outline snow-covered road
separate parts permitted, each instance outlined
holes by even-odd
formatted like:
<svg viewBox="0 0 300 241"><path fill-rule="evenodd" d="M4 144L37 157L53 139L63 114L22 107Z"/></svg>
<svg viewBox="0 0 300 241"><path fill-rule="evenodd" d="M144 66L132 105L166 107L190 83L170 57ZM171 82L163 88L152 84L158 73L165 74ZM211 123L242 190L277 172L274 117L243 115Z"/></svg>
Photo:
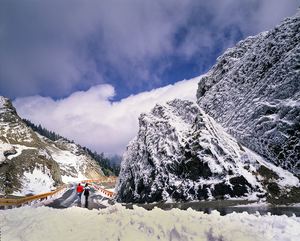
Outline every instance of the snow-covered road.
<svg viewBox="0 0 300 241"><path fill-rule="evenodd" d="M46 206L59 209L67 208L75 206L82 207L84 207L84 198L83 194L80 202L79 202L76 191L76 186L72 185L70 188L66 189L65 193L60 197L45 205ZM91 188L91 193L90 193L88 205L88 209L101 209L106 207L107 206L103 204L106 204L108 200L107 198L103 196L99 193L92 187Z"/></svg>

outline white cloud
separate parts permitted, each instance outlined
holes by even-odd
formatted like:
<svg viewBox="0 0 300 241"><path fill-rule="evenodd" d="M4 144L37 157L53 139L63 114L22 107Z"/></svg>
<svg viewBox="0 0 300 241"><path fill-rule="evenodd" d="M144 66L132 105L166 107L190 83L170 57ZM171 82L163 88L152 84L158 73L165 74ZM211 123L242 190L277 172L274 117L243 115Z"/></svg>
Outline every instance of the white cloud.
<svg viewBox="0 0 300 241"><path fill-rule="evenodd" d="M75 141L80 144L101 152L112 153L122 153L130 140L137 134L138 126L138 117L142 112L146 112L153 108L156 103L163 103L175 98L195 100L195 98L199 77L189 80L185 80L160 88L130 96L117 102L111 102L110 100L115 94L113 86L105 84L95 86L86 91L78 91L63 99L57 100L47 97L35 96L18 98L14 101L14 105L21 117L32 120L36 124L40 123L45 127Z"/></svg>
<svg viewBox="0 0 300 241"><path fill-rule="evenodd" d="M5 91L5 95L14 96L27 96L41 93L57 97L72 93L78 86L85 87L105 83L107 72L112 71L129 81L124 85L144 84L155 75L150 69L151 61L172 51L172 37L187 15L189 0L183 0L175 4L170 0L162 1L158 0L148 1L130 0L120 1L116 0L108 1L54 0L50 1L12 1L0 3L0 91ZM136 77L139 81L131 82L132 77Z"/></svg>
<svg viewBox="0 0 300 241"><path fill-rule="evenodd" d="M153 0L149 1L131 0L89 1L73 0L25 1L0 1L0 93L7 96L16 97L40 94L59 97L68 95L78 89L85 89L96 84L111 83L117 79L119 84L128 91L162 85L164 73L178 67L175 63L183 59L187 60L192 57L197 57L199 73L206 67L204 58L211 58L217 47L219 52L236 42L235 34L230 32L231 28L239 31L245 36L259 32L272 27L285 17L294 13L296 8L299 4L299 0L284 1L280 0L182 0L178 1L170 0ZM209 51L201 55L205 49Z"/></svg>

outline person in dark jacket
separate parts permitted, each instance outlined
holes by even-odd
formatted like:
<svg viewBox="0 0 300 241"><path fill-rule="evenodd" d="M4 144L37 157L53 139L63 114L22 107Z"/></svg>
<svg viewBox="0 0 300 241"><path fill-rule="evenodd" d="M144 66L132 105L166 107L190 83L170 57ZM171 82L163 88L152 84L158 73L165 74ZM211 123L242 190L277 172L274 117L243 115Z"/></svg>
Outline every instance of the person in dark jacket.
<svg viewBox="0 0 300 241"><path fill-rule="evenodd" d="M90 192L90 186L89 188L88 183L86 183L84 189L85 203L85 207L88 208L88 199Z"/></svg>

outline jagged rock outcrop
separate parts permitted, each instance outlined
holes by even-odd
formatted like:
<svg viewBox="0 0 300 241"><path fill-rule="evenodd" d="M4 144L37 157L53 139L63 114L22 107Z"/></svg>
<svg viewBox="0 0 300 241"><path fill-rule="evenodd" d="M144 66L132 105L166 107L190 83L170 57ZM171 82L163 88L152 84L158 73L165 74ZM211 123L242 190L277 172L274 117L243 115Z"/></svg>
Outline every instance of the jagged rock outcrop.
<svg viewBox="0 0 300 241"><path fill-rule="evenodd" d="M244 145L260 154L273 163L282 167L300 176L300 11L295 16L288 18L272 30L247 39L238 43L235 47L229 49L220 57L210 71L200 80L197 95L198 103L201 108L218 122Z"/></svg>
<svg viewBox="0 0 300 241"><path fill-rule="evenodd" d="M122 202L151 202L171 199L178 201L196 200L217 198L250 197L259 198L267 195L279 197L289 192L290 187L299 185L299 180L290 173L267 162L262 158L246 148L225 132L222 127L200 109L197 104L187 101L175 100L163 105L156 105L150 114L142 114L139 119L139 131L137 136L129 145L124 155L117 187L117 201Z"/></svg>
<svg viewBox="0 0 300 241"><path fill-rule="evenodd" d="M84 152L82 148L75 144L64 140L54 142L36 133L24 123L17 113L10 101L6 98L0 96L0 194L6 194L23 195L43 192L47 192L64 182L103 177L103 174L99 166L88 154Z"/></svg>

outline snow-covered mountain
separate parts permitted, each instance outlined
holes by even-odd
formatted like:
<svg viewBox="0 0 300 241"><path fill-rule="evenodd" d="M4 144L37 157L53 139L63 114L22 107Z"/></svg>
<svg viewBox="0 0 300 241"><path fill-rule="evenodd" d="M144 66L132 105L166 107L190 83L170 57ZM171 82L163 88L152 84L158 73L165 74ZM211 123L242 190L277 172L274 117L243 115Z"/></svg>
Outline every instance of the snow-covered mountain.
<svg viewBox="0 0 300 241"><path fill-rule="evenodd" d="M236 197L266 197L273 202L299 202L300 198L299 180L300 168L300 11L295 16L288 18L272 30L247 39L238 43L235 47L229 49L217 59L217 62L207 74L201 77L197 93L197 104L177 100L170 102L165 106L157 105L150 114L145 114L140 117L140 127L138 135L129 145L124 157L117 189L118 193L117 199L122 202L150 202L169 199L184 200Z"/></svg>
<svg viewBox="0 0 300 241"><path fill-rule="evenodd" d="M80 146L63 139L54 142L40 135L27 126L17 114L16 110L8 99L0 96L0 194L5 194L23 195L31 193L36 193L47 192L51 189L65 182L97 178L104 176L99 166Z"/></svg>
<svg viewBox="0 0 300 241"><path fill-rule="evenodd" d="M300 11L295 16L288 18L272 30L247 39L238 43L234 48L229 49L220 57L210 71L200 80L197 95L198 103L202 109L225 127L228 132L234 136L244 145L260 154L273 163L291 171L296 174L300 175Z"/></svg>
<svg viewBox="0 0 300 241"><path fill-rule="evenodd" d="M176 200L186 200L239 197L252 198L260 198L266 196L270 198L279 198L288 194L293 187L299 186L299 179L289 172L266 161L261 157L240 144L237 140L225 132L222 127L200 109L198 105L188 101L175 100L163 105L158 105L148 114L142 114L139 119L139 131L137 136L129 145L125 153L117 186L117 200L123 202L151 202L171 199Z"/></svg>

